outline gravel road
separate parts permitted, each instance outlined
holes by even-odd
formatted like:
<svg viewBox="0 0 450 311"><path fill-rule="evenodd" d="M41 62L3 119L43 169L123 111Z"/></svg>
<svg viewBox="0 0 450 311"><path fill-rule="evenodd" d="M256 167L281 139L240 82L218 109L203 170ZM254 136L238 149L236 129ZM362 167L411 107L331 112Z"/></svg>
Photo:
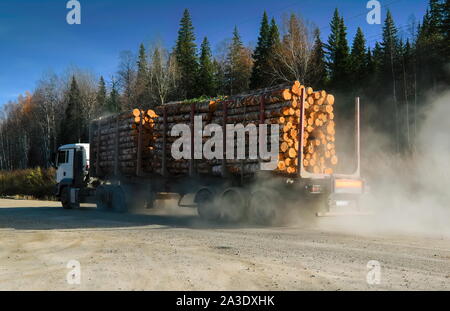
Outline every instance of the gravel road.
<svg viewBox="0 0 450 311"><path fill-rule="evenodd" d="M0 290L450 290L450 238L443 236L412 235L344 230L330 218L306 224L299 223L283 227L222 226L202 222L192 210L175 209L169 205L150 210L141 211L137 214L117 214L98 211L89 206L76 210L62 210L57 202L9 200L0 200ZM66 277L70 270L66 266L71 259L80 262L81 284L68 284ZM371 259L380 263L380 284L367 284L367 274L377 270L366 267Z"/></svg>

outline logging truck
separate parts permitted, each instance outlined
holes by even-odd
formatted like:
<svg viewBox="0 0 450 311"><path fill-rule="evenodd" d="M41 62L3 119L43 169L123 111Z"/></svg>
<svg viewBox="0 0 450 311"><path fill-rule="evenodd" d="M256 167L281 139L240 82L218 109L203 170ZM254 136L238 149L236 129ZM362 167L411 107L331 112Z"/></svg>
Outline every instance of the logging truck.
<svg viewBox="0 0 450 311"><path fill-rule="evenodd" d="M95 203L99 209L124 212L134 207L152 208L156 199L176 196L180 207L196 208L200 217L210 220L232 222L248 221L254 223L269 224L277 221L287 205L308 210L318 216L360 213L358 201L364 190L364 183L360 175L360 140L359 97L355 101L355 171L350 174L340 174L337 170L338 156L335 145L334 96L324 91L317 91L295 82L224 98L206 101L174 102L159 106L152 110L135 110L99 118L90 123L89 142L59 146L57 158L57 178L56 193L65 209L77 208L80 203ZM230 134L230 125L240 124L244 131L253 126L277 126L267 146L276 151L275 166L268 171L261 168L270 160L250 152L250 131L240 136L235 133ZM197 153L199 147L201 151L208 145L216 156L207 158ZM239 144L246 148L240 158L232 158ZM215 145L211 148L212 131L217 139L219 129L221 140L215 140ZM180 126L189 132L180 139ZM260 148L263 140L257 135L256 145ZM196 135L209 131L209 137ZM215 124L215 132L207 129ZM174 156L174 150L183 155Z"/></svg>

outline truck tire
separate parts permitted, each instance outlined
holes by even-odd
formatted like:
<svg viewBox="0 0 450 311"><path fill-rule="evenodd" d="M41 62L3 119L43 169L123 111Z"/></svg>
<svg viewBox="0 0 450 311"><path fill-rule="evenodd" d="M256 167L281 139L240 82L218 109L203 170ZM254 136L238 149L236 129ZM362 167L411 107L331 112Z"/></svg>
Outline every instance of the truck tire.
<svg viewBox="0 0 450 311"><path fill-rule="evenodd" d="M67 186L68 187L63 187L61 190L60 199L62 206L65 209L73 209L79 207L79 204L73 203L70 202L70 194L71 188Z"/></svg>
<svg viewBox="0 0 450 311"><path fill-rule="evenodd" d="M205 220L210 221L219 220L220 216L220 212L215 204L216 193L213 188L205 187L197 191L195 195L194 201L197 206L197 211L200 217Z"/></svg>
<svg viewBox="0 0 450 311"><path fill-rule="evenodd" d="M112 199L111 203L112 209L116 212L120 213L124 213L127 212L127 201L126 197L125 192L120 186L113 186L112 188L111 186L112 195Z"/></svg>
<svg viewBox="0 0 450 311"><path fill-rule="evenodd" d="M232 223L237 223L241 221L245 218L247 212L248 202L248 194L243 188L232 187L228 188L221 193L219 197L218 207L220 211L220 220L225 222Z"/></svg>
<svg viewBox="0 0 450 311"><path fill-rule="evenodd" d="M254 224L261 225L271 225L279 221L280 214L280 210L283 210L284 203L280 195L277 191L270 189L264 188L253 190L250 196L248 210L248 216L249 222Z"/></svg>
<svg viewBox="0 0 450 311"><path fill-rule="evenodd" d="M97 209L102 210L108 210L112 207L111 206L108 201L109 190L107 186L103 185L101 185L96 188L95 196L95 200L97 207Z"/></svg>

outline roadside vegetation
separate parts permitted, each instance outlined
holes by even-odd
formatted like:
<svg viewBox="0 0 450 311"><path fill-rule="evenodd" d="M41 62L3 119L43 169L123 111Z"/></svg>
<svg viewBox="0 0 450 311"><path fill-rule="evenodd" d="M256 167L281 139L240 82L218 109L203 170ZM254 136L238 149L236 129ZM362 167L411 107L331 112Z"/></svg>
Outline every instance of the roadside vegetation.
<svg viewBox="0 0 450 311"><path fill-rule="evenodd" d="M12 196L25 197L29 197L39 199L52 199L53 195L53 190L55 183L55 171L53 168L45 169L39 168L10 171L0 171L0 197L8 197Z"/></svg>

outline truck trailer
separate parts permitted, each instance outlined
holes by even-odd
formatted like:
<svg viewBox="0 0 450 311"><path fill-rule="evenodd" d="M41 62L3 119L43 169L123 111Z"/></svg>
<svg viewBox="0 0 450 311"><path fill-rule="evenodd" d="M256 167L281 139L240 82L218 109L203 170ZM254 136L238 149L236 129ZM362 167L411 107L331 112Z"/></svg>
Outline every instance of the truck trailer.
<svg viewBox="0 0 450 311"><path fill-rule="evenodd" d="M93 120L90 124L89 142L64 145L58 148L56 193L65 209L77 208L80 203L95 203L99 209L122 212L134 207L153 207L155 200L177 194L179 207L196 208L200 217L209 220L231 222L247 221L260 224L272 224L282 215L286 204L314 212L318 216L325 216L360 213L359 199L364 192L364 182L360 175L360 137L359 98L355 98L355 171L350 174L339 174L334 167L337 161L334 133L334 97L324 91L316 91L295 82L224 98L206 101L173 102L145 111L138 109ZM250 134L232 135L233 149L240 143L245 147L244 157L238 159L227 158L226 154L230 149L227 124L258 125L278 126L279 135L277 144L267 143L278 150L277 164L273 170L261 170L268 160L249 153ZM196 138L197 120L203 134L207 125L216 125L222 131L221 158L205 159L196 154L197 147L206 141L206 137ZM173 136L177 124L190 131L189 137L185 138L181 153L190 156L184 158L174 157L173 150L178 138ZM193 200L186 202L186 194L193 194ZM257 143L259 147L262 142L258 137Z"/></svg>

